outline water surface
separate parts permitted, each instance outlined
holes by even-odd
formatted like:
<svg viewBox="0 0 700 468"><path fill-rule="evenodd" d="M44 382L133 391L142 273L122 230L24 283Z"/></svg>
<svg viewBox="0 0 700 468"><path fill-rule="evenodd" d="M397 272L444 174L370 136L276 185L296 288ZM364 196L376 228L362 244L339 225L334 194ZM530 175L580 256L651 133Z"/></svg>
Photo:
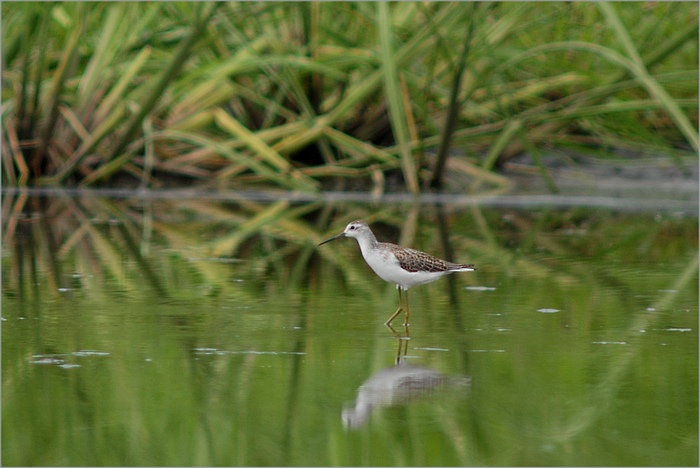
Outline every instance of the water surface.
<svg viewBox="0 0 700 468"><path fill-rule="evenodd" d="M626 207L461 203L355 203L320 200L105 197L68 193L63 196L6 196L3 202L2 309L2 463L10 465L698 465L698 333L697 218L687 210L662 204ZM479 271L459 274L410 290L411 318L408 331L396 319L393 331L382 324L396 309L398 296L394 287L379 280L364 263L354 239L341 239L319 248L315 245L356 217L369 220L380 239L399 242L442 256L476 264Z"/></svg>

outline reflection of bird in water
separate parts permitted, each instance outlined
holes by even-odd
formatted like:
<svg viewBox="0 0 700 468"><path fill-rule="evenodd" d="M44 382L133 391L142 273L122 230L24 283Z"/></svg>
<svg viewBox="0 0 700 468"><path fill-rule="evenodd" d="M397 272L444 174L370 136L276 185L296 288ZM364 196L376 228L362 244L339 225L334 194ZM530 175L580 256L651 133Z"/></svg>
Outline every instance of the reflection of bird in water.
<svg viewBox="0 0 700 468"><path fill-rule="evenodd" d="M457 272L474 271L474 266L469 264L459 264L445 261L423 252L389 243L378 242L374 234L365 222L359 220L349 223L343 232L320 243L319 246L343 236L355 238L359 245L364 259L377 275L388 282L396 284L399 292L399 309L387 320L386 325L390 325L391 321L403 310L402 291L406 291L405 297L406 312L405 325L408 325L409 314L408 289L413 286L430 283L449 273Z"/></svg>
<svg viewBox="0 0 700 468"><path fill-rule="evenodd" d="M342 414L343 423L345 428L354 429L364 425L372 411L377 408L405 404L418 398L426 396L441 388L448 387L467 387L470 383L471 378L462 376L448 376L429 368L401 362L395 366L383 369L371 377L359 387L357 398L353 406L344 408Z"/></svg>

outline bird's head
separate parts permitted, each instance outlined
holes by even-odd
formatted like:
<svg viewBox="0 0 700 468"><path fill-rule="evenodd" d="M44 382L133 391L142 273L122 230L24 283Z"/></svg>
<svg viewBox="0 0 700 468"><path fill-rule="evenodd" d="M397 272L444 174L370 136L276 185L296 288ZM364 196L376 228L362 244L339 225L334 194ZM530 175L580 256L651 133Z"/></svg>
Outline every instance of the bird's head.
<svg viewBox="0 0 700 468"><path fill-rule="evenodd" d="M361 220L357 220L349 223L346 227L344 231L318 244L319 246L339 238L342 237L349 237L358 238L360 237L370 230L367 224Z"/></svg>

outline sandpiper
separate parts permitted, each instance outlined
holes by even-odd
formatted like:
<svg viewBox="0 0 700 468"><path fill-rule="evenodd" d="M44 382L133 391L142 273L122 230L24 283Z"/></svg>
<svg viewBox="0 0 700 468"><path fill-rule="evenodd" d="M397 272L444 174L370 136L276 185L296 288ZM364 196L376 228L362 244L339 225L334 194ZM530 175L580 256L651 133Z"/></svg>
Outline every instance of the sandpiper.
<svg viewBox="0 0 700 468"><path fill-rule="evenodd" d="M378 276L388 282L396 284L399 294L399 306L397 310L387 321L385 325L389 326L393 319L398 316L403 309L402 296L402 290L406 292L405 297L406 312L404 325L408 327L409 309L407 290L413 286L430 283L447 274L455 272L474 271L474 266L470 264L459 264L446 261L420 251L390 243L378 242L373 232L364 221L357 220L348 224L344 231L320 243L319 246L341 237L352 237L356 239L366 262Z"/></svg>

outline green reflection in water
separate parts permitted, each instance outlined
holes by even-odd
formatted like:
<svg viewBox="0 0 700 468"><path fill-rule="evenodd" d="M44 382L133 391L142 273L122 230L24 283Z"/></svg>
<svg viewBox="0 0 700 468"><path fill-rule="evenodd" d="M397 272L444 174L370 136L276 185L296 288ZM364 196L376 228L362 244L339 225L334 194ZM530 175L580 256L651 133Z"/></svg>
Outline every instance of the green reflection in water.
<svg viewBox="0 0 700 468"><path fill-rule="evenodd" d="M2 366L2 464L10 465L694 465L698 463L697 220L650 214L625 214L581 209L527 212L507 209L456 209L447 218L449 244L457 259L477 264L477 273L411 289L410 340L400 339L381 323L396 307L396 292L366 267L354 242L341 243L329 251L317 251L313 244L350 219L371 216L369 207L348 206L332 225L317 229L299 219L319 207L185 202L143 206L105 200L54 200L44 224L37 216L19 220L3 251ZM343 425L343 411L354 406L373 377L394 373L397 356L407 365L470 381L441 391L423 391L419 398L374 399L365 420L352 429ZM374 211L377 236L443 255L436 214L418 214L402 206Z"/></svg>

